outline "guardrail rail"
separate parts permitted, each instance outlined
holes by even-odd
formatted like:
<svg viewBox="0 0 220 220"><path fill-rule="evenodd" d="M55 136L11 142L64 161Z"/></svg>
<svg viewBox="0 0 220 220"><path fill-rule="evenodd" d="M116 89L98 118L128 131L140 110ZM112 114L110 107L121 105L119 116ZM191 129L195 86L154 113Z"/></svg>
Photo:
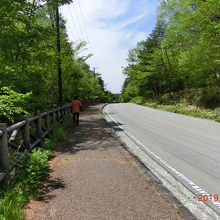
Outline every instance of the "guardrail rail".
<svg viewBox="0 0 220 220"><path fill-rule="evenodd" d="M0 183L3 187L8 185L9 177L10 172L15 168L18 163L23 157L40 143L45 137L50 132L54 125L60 122L64 119L66 115L70 113L70 104L50 110L51 111L44 112L38 115L33 117L23 116L23 120L19 122L8 127L6 123L0 123Z"/></svg>

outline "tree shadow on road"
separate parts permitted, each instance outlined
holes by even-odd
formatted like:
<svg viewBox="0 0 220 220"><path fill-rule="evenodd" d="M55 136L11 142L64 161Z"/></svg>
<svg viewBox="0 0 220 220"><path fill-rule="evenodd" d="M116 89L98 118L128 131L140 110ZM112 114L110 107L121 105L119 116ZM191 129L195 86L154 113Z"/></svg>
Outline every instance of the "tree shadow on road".
<svg viewBox="0 0 220 220"><path fill-rule="evenodd" d="M49 203L51 199L55 198L57 196L54 194L55 195L49 194L53 191L59 189L64 189L65 187L64 181L62 179L58 178L48 178L45 184L43 184L42 188L40 190L40 194L38 198L37 199L37 200L45 203Z"/></svg>
<svg viewBox="0 0 220 220"><path fill-rule="evenodd" d="M65 141L64 141L58 145L57 150L58 152L63 153L75 154L79 151L92 150L98 150L103 151L109 148L111 148L115 146L111 144L112 142L113 134L109 128L110 127L112 127L116 132L118 131L122 131L124 130L117 125L122 125L124 124L112 122L108 123L99 115L97 115L97 110L91 109L93 110L90 109L90 111L85 118L85 116L80 119L80 125L78 126L73 126L67 130L66 134Z"/></svg>
<svg viewBox="0 0 220 220"><path fill-rule="evenodd" d="M109 126L113 128L114 130L114 131L118 132L121 131L125 131L121 128L121 124L122 126L123 124L119 122L110 121L109 123L108 121Z"/></svg>

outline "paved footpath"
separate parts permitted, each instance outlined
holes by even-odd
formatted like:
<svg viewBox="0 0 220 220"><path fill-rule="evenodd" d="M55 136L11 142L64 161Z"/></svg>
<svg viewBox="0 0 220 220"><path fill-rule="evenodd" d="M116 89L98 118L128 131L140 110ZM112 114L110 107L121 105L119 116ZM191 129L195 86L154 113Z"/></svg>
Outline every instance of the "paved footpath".
<svg viewBox="0 0 220 220"><path fill-rule="evenodd" d="M80 125L76 127L72 127L67 130L66 136L64 141L57 146L57 155L50 163L50 175L47 181L43 185L42 192L37 201L31 201L26 207L26 220L103 220L107 219L116 220L128 220L132 219L143 220L165 220L184 219L194 219L184 208L180 209L170 194L165 190L161 190L162 186L153 177L149 170L142 167L122 146L119 140L116 139L112 131L102 117L101 110L101 105L97 106L93 106L81 114Z"/></svg>

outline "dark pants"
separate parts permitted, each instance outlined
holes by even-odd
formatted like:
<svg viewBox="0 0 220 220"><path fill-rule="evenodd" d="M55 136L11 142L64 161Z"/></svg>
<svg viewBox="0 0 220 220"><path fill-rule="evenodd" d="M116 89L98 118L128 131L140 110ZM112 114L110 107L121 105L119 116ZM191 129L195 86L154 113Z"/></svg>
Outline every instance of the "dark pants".
<svg viewBox="0 0 220 220"><path fill-rule="evenodd" d="M74 124L78 125L79 123L79 113L73 113L73 120Z"/></svg>

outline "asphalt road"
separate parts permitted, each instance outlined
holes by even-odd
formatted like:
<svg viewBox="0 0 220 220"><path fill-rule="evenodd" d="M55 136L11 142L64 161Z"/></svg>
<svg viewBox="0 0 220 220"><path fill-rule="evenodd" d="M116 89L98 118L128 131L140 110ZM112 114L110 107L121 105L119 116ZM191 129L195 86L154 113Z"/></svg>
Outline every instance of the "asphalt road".
<svg viewBox="0 0 220 220"><path fill-rule="evenodd" d="M107 106L107 110L111 117L127 132L136 138L140 142L172 167L176 169L204 190L211 195L217 194L220 201L220 123L204 119L196 118L168 112L149 108L130 103L118 104L111 104Z"/></svg>

